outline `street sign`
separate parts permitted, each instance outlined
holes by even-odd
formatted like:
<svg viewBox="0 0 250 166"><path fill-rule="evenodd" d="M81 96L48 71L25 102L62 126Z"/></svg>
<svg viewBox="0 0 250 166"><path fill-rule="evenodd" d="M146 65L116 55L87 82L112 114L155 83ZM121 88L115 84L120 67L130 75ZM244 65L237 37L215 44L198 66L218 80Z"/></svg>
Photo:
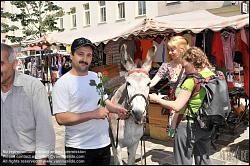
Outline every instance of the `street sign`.
<svg viewBox="0 0 250 166"><path fill-rule="evenodd" d="M241 2L241 13L243 14L247 14L248 12L248 3L244 2Z"/></svg>

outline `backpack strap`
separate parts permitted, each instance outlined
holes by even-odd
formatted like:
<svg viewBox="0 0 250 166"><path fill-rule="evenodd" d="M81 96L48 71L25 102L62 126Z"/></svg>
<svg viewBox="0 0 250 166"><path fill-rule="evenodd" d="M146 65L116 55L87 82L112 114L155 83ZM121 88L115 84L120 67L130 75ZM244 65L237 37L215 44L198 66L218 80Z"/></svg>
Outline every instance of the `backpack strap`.
<svg viewBox="0 0 250 166"><path fill-rule="evenodd" d="M184 83L187 78L193 78L194 82L194 86L195 86L193 90L192 91L191 95L187 103L187 107L188 109L194 117L195 118L197 118L197 116L193 111L190 105L190 101L192 97L196 96L199 92L201 88L201 83L202 83L209 80L211 78L205 78L199 73L189 73L191 74L187 74L185 79L183 80L182 84Z"/></svg>
<svg viewBox="0 0 250 166"><path fill-rule="evenodd" d="M188 73L190 74L186 74L186 76L181 85L185 82L185 80L189 78L193 78L195 87L192 92L191 97L191 99L194 95L195 96L199 93L200 89L200 87L201 83L205 81L204 79L206 79L199 73Z"/></svg>

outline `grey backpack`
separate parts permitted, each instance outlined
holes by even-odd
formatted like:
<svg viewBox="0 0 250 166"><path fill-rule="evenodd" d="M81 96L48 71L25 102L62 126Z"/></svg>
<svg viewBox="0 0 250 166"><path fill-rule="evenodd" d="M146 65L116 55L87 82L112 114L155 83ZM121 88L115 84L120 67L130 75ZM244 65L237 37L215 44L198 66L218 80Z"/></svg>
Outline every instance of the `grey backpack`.
<svg viewBox="0 0 250 166"><path fill-rule="evenodd" d="M202 129L206 129L210 130L215 126L221 126L225 125L226 121L227 118L231 110L231 106L230 103L227 83L226 81L223 73L217 70L216 74L207 78L202 77L202 75L198 73L187 74L186 77L183 82L188 78L192 77L194 79L195 83L195 87L190 98L188 102L188 107L195 120L197 121ZM190 99L194 96L199 92L201 88L204 88L206 92L206 95L198 112L194 113L191 108L189 103Z"/></svg>

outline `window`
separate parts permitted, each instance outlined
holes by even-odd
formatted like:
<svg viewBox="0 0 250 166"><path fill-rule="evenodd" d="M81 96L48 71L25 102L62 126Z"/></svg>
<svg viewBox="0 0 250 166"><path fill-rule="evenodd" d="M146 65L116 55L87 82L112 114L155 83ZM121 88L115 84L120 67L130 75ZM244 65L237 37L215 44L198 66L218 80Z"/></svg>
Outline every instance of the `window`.
<svg viewBox="0 0 250 166"><path fill-rule="evenodd" d="M180 3L180 1L166 1L166 5L170 5Z"/></svg>
<svg viewBox="0 0 250 166"><path fill-rule="evenodd" d="M138 14L139 16L147 14L146 13L146 2L144 1L138 1Z"/></svg>
<svg viewBox="0 0 250 166"><path fill-rule="evenodd" d="M76 22L76 8L74 7L70 9L71 13L72 21L72 28L76 28L77 23Z"/></svg>
<svg viewBox="0 0 250 166"><path fill-rule="evenodd" d="M90 25L90 14L89 3L83 5L84 11L84 17L83 15L84 21L84 26Z"/></svg>
<svg viewBox="0 0 250 166"><path fill-rule="evenodd" d="M100 22L106 22L106 10L105 1L99 1L100 9Z"/></svg>
<svg viewBox="0 0 250 166"><path fill-rule="evenodd" d="M125 17L125 2L121 1L118 1L118 19L124 19Z"/></svg>
<svg viewBox="0 0 250 166"><path fill-rule="evenodd" d="M63 18L59 18L60 25L59 23L60 27L58 28L63 29Z"/></svg>

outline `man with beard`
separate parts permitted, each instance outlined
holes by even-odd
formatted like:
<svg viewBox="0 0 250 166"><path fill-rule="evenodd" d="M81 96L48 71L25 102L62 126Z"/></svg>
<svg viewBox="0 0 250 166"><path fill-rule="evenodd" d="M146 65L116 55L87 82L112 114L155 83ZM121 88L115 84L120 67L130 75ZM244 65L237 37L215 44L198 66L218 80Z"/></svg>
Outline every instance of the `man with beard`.
<svg viewBox="0 0 250 166"><path fill-rule="evenodd" d="M11 46L1 43L1 164L12 164L16 165L21 164L35 165L36 164L45 164L50 152L55 148L55 135L52 122L48 96L45 88L41 82L37 79L28 75L19 72L15 70L17 63L16 56L14 50Z"/></svg>
<svg viewBox="0 0 250 166"><path fill-rule="evenodd" d="M71 48L72 69L64 75L58 80L53 88L52 98L53 102L53 112L59 125L65 125L65 142L66 164L70 165L74 164L89 165L109 165L111 156L110 147L110 141L108 128L109 126L106 118L109 112L110 111L118 114L122 120L126 117L127 110L122 107L113 104L110 100L105 100L106 108L97 106L100 98L95 86L89 86L90 80L95 80L98 85L100 81L96 73L88 70L93 58L96 47L90 40L83 38L78 38L73 41Z"/></svg>

